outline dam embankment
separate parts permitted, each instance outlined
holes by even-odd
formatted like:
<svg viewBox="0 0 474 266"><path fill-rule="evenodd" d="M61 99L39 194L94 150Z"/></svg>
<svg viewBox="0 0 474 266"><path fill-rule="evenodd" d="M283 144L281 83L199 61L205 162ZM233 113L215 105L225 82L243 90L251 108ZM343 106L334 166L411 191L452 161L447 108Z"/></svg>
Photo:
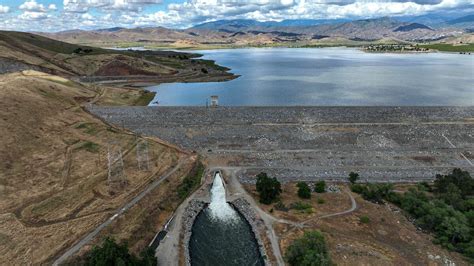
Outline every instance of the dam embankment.
<svg viewBox="0 0 474 266"><path fill-rule="evenodd" d="M313 181L318 179L335 180L344 180L351 171L358 172L365 179L377 182L407 182L433 179L436 174L450 171L454 168L474 169L474 107L221 107L215 108L193 107L94 107L89 110L110 123L122 126L141 134L155 136L189 150L194 150L211 159L216 158L227 166L240 168L240 181L253 183L256 172L264 171L284 181L304 180Z"/></svg>

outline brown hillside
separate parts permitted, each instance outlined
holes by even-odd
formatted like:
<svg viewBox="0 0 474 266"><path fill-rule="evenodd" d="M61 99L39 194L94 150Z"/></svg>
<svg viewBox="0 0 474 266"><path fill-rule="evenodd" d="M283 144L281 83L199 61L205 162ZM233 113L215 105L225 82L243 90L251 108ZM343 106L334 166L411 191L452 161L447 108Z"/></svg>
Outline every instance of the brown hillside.
<svg viewBox="0 0 474 266"><path fill-rule="evenodd" d="M40 264L49 262L62 251L106 219L133 196L142 191L147 184L172 168L183 155L178 151L152 139L147 139L149 149L150 171L138 171L135 146L140 137L107 125L84 110L82 106L88 102L110 102L118 97L113 94L118 92L122 95L129 91L122 89L99 89L75 83L63 78L33 71L0 75L0 145L0 251L3 261L7 261L12 265ZM110 141L116 142L123 154L125 179L118 185L112 185L107 182L107 148ZM158 200L169 199L177 193L171 188L164 186L162 192L172 194L150 200L150 204L156 204ZM141 226L142 220L133 218L130 222L130 230L138 230ZM135 102L140 96L136 90L130 90L129 103ZM186 175L186 169L182 169L181 175ZM161 226L156 220L150 223Z"/></svg>

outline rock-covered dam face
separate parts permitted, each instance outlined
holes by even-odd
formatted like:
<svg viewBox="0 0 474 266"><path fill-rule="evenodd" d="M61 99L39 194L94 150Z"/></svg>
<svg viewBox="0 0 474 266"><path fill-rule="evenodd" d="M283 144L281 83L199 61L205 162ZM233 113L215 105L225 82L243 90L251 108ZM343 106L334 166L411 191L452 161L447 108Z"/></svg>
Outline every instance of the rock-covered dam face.
<svg viewBox="0 0 474 266"><path fill-rule="evenodd" d="M91 112L118 126L122 126L141 134L155 136L186 149L198 151L212 159L216 158L239 170L241 180L251 182L255 173L265 171L284 180L345 179L350 171L359 172L362 177L374 181L413 181L432 178L439 173L445 173L457 167L474 172L474 107L220 107L216 108L194 107L99 107L95 106L90 108Z"/></svg>

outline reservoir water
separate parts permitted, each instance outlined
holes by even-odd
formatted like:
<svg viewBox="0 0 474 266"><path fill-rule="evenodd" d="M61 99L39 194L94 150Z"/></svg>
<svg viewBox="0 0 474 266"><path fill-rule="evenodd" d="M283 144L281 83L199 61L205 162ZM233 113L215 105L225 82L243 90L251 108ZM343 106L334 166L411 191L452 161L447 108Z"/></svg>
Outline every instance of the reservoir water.
<svg viewBox="0 0 474 266"><path fill-rule="evenodd" d="M225 189L220 174L216 174L211 191L211 201L208 207L201 212L197 217L193 226L189 246L191 261L191 265L227 265L231 266L252 265L264 265L255 237L248 222L233 207L227 203Z"/></svg>
<svg viewBox="0 0 474 266"><path fill-rule="evenodd" d="M215 60L218 64L231 68L234 73L242 76L232 81L215 83L177 83L163 84L148 88L157 92L155 100L161 105L172 106L180 105L195 106L204 106L210 95L218 95L220 104L230 106L299 106L303 105L338 106L431 106L448 105L459 106L474 105L474 55L465 55L442 53L404 54L388 54L366 53L357 49L345 48L251 48L247 49L236 49L201 51L205 59Z"/></svg>

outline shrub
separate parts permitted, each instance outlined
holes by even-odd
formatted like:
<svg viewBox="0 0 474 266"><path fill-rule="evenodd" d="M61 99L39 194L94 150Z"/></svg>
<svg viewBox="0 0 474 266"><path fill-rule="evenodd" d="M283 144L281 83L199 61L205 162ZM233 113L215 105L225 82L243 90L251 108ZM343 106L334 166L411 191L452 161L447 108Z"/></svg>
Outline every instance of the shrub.
<svg viewBox="0 0 474 266"><path fill-rule="evenodd" d="M319 193L324 193L326 188L326 184L324 180L320 180L322 181L319 181L315 183L314 192Z"/></svg>
<svg viewBox="0 0 474 266"><path fill-rule="evenodd" d="M294 266L310 266L317 265L324 266L332 264L326 244L324 237L319 231L307 231L301 238L294 240L288 248L285 254L285 258L289 265Z"/></svg>
<svg viewBox="0 0 474 266"><path fill-rule="evenodd" d="M281 192L282 192L280 183L275 177L273 178L268 177L267 174L262 172L263 173L261 173L257 175L257 179L256 188L259 194L260 200L261 203L266 204L270 204L276 200L277 200Z"/></svg>
<svg viewBox="0 0 474 266"><path fill-rule="evenodd" d="M392 197L395 199L396 196L394 196L393 187L391 184L374 184L368 183L370 184L363 185L359 184L355 184L351 185L351 190L356 193L361 194L364 199L372 202L380 204L384 202L382 201L388 197Z"/></svg>
<svg viewBox="0 0 474 266"><path fill-rule="evenodd" d="M145 249L147 250L142 251L139 258L129 252L127 244L117 244L113 238L106 238L103 242L101 246L95 246L86 256L85 265L126 265L153 266L157 265L157 261L154 250L150 248Z"/></svg>
<svg viewBox="0 0 474 266"><path fill-rule="evenodd" d="M452 174L444 175L437 175L434 184L434 191L440 194L448 192L447 189L449 184L452 184L458 187L461 191L461 195L463 198L467 196L474 196L474 179L470 176L469 172L457 168L452 171Z"/></svg>
<svg viewBox="0 0 474 266"><path fill-rule="evenodd" d="M361 216L359 219L361 223L366 224L370 223L370 218L367 216Z"/></svg>
<svg viewBox="0 0 474 266"><path fill-rule="evenodd" d="M274 206L275 209L281 211L287 212L289 210L282 201L278 201Z"/></svg>
<svg viewBox="0 0 474 266"><path fill-rule="evenodd" d="M326 201L322 198L318 198L317 201L318 204L324 204L325 202Z"/></svg>
<svg viewBox="0 0 474 266"><path fill-rule="evenodd" d="M359 193L366 199L379 203L381 198L396 204L414 219L414 223L425 230L432 232L435 236L434 243L439 244L448 249L459 252L463 254L474 261L474 209L473 211L474 201L471 195L474 193L472 185L474 180L468 172L458 169L454 169L452 173L447 175L437 175L433 187L434 194L430 194L426 193L426 185L422 184L410 189L406 192L402 194L394 193L389 185L373 184L353 184L351 187L352 191Z"/></svg>
<svg viewBox="0 0 474 266"><path fill-rule="evenodd" d="M293 209L297 210L303 213L307 213L308 214L313 212L313 209L311 204L302 202L295 202L290 205L290 208Z"/></svg>
<svg viewBox="0 0 474 266"><path fill-rule="evenodd" d="M201 161L198 161L189 174L184 178L182 182L178 187L177 192L178 190L178 195L180 199L183 199L189 196L193 190L197 188L201 182L201 179L204 173L204 166Z"/></svg>
<svg viewBox="0 0 474 266"><path fill-rule="evenodd" d="M90 141L86 141L77 149L84 149L89 152L92 153L98 153L100 148L100 146L99 145L95 143Z"/></svg>
<svg viewBox="0 0 474 266"><path fill-rule="evenodd" d="M307 199L311 198L311 190L306 182L299 182L297 183L298 191L298 195L300 198Z"/></svg>
<svg viewBox="0 0 474 266"><path fill-rule="evenodd" d="M355 184L356 182L359 178L359 174L354 172L352 172L349 174L349 178L348 179L351 184Z"/></svg>

